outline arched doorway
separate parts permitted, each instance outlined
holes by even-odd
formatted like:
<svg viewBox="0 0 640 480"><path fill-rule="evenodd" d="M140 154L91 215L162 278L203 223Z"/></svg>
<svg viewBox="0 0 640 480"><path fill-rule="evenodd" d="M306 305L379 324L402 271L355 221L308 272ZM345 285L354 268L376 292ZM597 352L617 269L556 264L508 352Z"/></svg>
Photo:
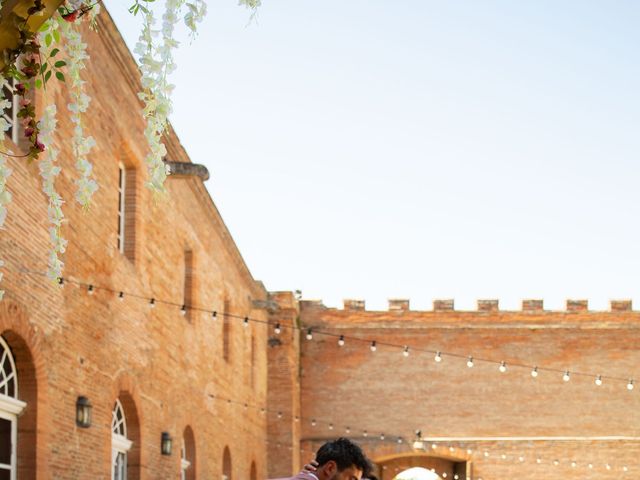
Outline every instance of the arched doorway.
<svg viewBox="0 0 640 480"><path fill-rule="evenodd" d="M232 480L232 464L230 451L228 447L229 446L225 446L223 454L223 465L222 480Z"/></svg>
<svg viewBox="0 0 640 480"><path fill-rule="evenodd" d="M397 474L394 478L394 480L442 480L442 478L436 473L432 471L425 468L419 467L412 467Z"/></svg>
<svg viewBox="0 0 640 480"><path fill-rule="evenodd" d="M196 450L194 434L190 426L187 426L183 434L181 453L181 480L196 480Z"/></svg>

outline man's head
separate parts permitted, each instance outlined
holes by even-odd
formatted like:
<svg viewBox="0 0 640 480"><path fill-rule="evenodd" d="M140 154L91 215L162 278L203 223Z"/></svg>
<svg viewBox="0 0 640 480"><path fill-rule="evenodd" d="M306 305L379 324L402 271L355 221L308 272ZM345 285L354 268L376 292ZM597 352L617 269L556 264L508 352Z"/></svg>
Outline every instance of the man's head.
<svg viewBox="0 0 640 480"><path fill-rule="evenodd" d="M319 449L316 455L316 460L319 465L317 471L320 480L361 480L364 475L369 473L371 469L370 463L358 445L345 438L340 438L334 441L328 442Z"/></svg>

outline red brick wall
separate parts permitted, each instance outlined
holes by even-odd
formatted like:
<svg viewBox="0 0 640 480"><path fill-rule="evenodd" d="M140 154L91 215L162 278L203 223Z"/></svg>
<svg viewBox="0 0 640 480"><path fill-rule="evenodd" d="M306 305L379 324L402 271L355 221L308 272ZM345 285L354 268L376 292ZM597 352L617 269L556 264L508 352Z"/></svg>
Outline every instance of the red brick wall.
<svg viewBox="0 0 640 480"><path fill-rule="evenodd" d="M610 312L589 312L583 302L570 302L571 312L550 312L533 309L526 312L500 312L494 302L482 302L479 312L458 312L439 302L440 312L416 312L408 310L377 312L327 309L316 303L302 302L301 321L303 328L312 327L337 334L379 341L376 353L370 352L369 343L347 339L345 347L339 348L335 338L316 335L313 341L301 343L301 401L303 417L330 420L341 428L334 433L304 421L301 436L316 448L324 440L344 433L344 426L350 425L352 437L364 441L373 458L388 461L395 455L407 454L414 430L421 429L424 437L436 439L437 448L428 452L437 457L450 457L449 445L454 446L456 460L473 462L474 478L492 479L513 478L554 478L559 474L567 478L630 478L640 472L637 461L640 447L636 425L640 422L639 389L628 392L625 380L607 381L600 387L594 386L594 378L573 377L565 384L560 373L542 373L534 380L528 368L515 368L516 362L621 377L637 374L640 352L637 347L640 313L617 308ZM446 357L438 365L431 354L414 351L405 359L402 348L384 347L385 342L425 349L459 353L463 358ZM505 361L511 366L506 373L500 373L496 365L477 362L472 370L466 366L466 355ZM401 435L405 441L401 446L389 438ZM322 395L317 394L317 385L323 385ZM551 463L555 458L562 461L557 467ZM612 471L605 468L606 462L612 463ZM539 465L534 461L538 456L544 461ZM487 459L482 452L486 449L491 453ZM630 471L622 476L625 464ZM467 456L467 447L475 453ZM386 440L378 440L382 432Z"/></svg>
<svg viewBox="0 0 640 480"><path fill-rule="evenodd" d="M229 446L233 479L249 479L251 464L255 460L258 478L266 477L266 418L260 411L218 401L209 395L219 395L257 404L266 404L267 328L255 323L244 329L238 320L232 321L230 342L231 360L225 363L222 353L222 321L194 311L188 319L179 314L179 308L159 305L151 311L146 302L129 297L120 303L114 294L98 291L92 296L68 283L63 289L39 276L16 273L19 267L45 271L48 247L47 202L41 191L37 164L15 159L9 160L14 172L7 185L13 196L5 229L0 236L0 258L7 262L2 288L7 292L0 306L0 325L12 347L20 352L22 341L34 360L38 402L29 396L27 368L19 369L30 411L37 407L37 435L29 417L20 420L21 438L35 438L35 455L20 444L19 459L37 458L37 479L110 479L111 410L117 397L123 401L135 442L132 454L131 478L147 479L179 478L181 436L188 426L193 431L197 478L221 478L224 447ZM143 186L146 176L143 160L146 150L140 104L136 96L139 78L131 57L106 13L101 13L97 33L83 30L88 47L87 93L93 98L84 128L98 141L91 158L100 188L86 212L74 201L74 161L71 151L72 128L66 106L69 101L66 86L52 85L38 100L38 108L53 100L57 103L59 127L56 143L61 152L58 159L63 171L55 185L66 201L63 210L68 221L61 231L69 243L64 259L66 276L94 284L182 303L186 249L193 252L193 299L198 305L222 311L224 298L228 298L235 313L266 319L265 312L253 308L252 300L265 299L266 291L252 279L218 212L199 179L168 179L166 196L155 196ZM135 258L132 262L117 250L118 162L123 159L128 168L136 168ZM93 405L93 426L80 430L74 423L77 396L86 395ZM190 161L172 131L168 138L169 158L178 161ZM174 454L168 457L160 455L160 435L165 430L174 437ZM251 384L251 338L255 336L255 385Z"/></svg>

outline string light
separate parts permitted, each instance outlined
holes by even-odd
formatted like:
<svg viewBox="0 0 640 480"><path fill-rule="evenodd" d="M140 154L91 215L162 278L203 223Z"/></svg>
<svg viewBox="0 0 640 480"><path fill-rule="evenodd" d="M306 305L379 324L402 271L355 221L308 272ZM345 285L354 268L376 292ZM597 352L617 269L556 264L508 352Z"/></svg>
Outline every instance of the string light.
<svg viewBox="0 0 640 480"><path fill-rule="evenodd" d="M472 356L469 356L466 365L467 363L467 367L472 368L474 365L474 361Z"/></svg>
<svg viewBox="0 0 640 480"><path fill-rule="evenodd" d="M351 431L349 426L347 426L345 430L346 434L350 434Z"/></svg>
<svg viewBox="0 0 640 480"><path fill-rule="evenodd" d="M554 460L553 463L554 466L558 466L559 465L559 461L558 460Z"/></svg>
<svg viewBox="0 0 640 480"><path fill-rule="evenodd" d="M316 420L314 419L312 419L311 423L312 427L315 427L316 425Z"/></svg>
<svg viewBox="0 0 640 480"><path fill-rule="evenodd" d="M541 464L542 462L541 458L536 458L536 462L537 464Z"/></svg>
<svg viewBox="0 0 640 480"><path fill-rule="evenodd" d="M217 311L214 310L212 313L212 315L211 315L213 320L216 320L217 316Z"/></svg>
<svg viewBox="0 0 640 480"><path fill-rule="evenodd" d="M403 353L404 357L408 357L409 355L409 347L405 345Z"/></svg>
<svg viewBox="0 0 640 480"><path fill-rule="evenodd" d="M571 462L571 467L574 468L577 466L577 463L574 461Z"/></svg>
<svg viewBox="0 0 640 480"><path fill-rule="evenodd" d="M281 328L280 323L276 323L274 330L274 332L277 336L278 335L281 333Z"/></svg>
<svg viewBox="0 0 640 480"><path fill-rule="evenodd" d="M384 433L381 433L380 436L380 440L383 441L385 440L385 436Z"/></svg>
<svg viewBox="0 0 640 480"><path fill-rule="evenodd" d="M364 430L363 433L363 435L365 438L368 437L368 433L367 430Z"/></svg>
<svg viewBox="0 0 640 480"><path fill-rule="evenodd" d="M374 352L377 350L376 342L375 340L371 342L370 349L373 353Z"/></svg>
<svg viewBox="0 0 640 480"><path fill-rule="evenodd" d="M248 317L245 317L243 321L243 325L245 328L249 326L249 321Z"/></svg>
<svg viewBox="0 0 640 480"><path fill-rule="evenodd" d="M93 285L89 285L87 291L87 292L89 295L93 295L94 293L94 287Z"/></svg>
<svg viewBox="0 0 640 480"><path fill-rule="evenodd" d="M183 316L185 316L187 311L186 305L182 305L182 306L180 310L180 314Z"/></svg>
<svg viewBox="0 0 640 480"><path fill-rule="evenodd" d="M400 437L397 438L397 443L400 444L404 443L403 442L403 439Z"/></svg>
<svg viewBox="0 0 640 480"><path fill-rule="evenodd" d="M306 338L308 340L312 340L313 338L312 330L310 327L307 331Z"/></svg>
<svg viewBox="0 0 640 480"><path fill-rule="evenodd" d="M328 427L329 430L333 430L334 428L333 424L331 422Z"/></svg>
<svg viewBox="0 0 640 480"><path fill-rule="evenodd" d="M432 443L431 447L434 451L435 450L437 449L437 445L436 443Z"/></svg>
<svg viewBox="0 0 640 480"><path fill-rule="evenodd" d="M502 361L499 367L499 371L502 373L505 373L507 370L506 362Z"/></svg>
<svg viewBox="0 0 640 480"><path fill-rule="evenodd" d="M124 296L128 295L136 298L145 299L144 296L128 292L113 290L107 287L102 287L91 284L69 279L70 278L59 277L56 282L62 287L67 281L77 285L80 287L85 286L88 292L92 293L100 289L116 293L119 301L124 300ZM181 307L172 302L163 300L157 300L154 296L147 301L150 308L155 308L157 302ZM26 274L46 276L46 272L29 271L21 268L20 273ZM186 305L182 305L181 313L188 308L206 312L209 310ZM603 375L600 374L591 376L597 379L595 384L599 386L603 383ZM442 361L442 352L436 350L434 360L438 363ZM269 324L271 322L245 317L237 317L250 321ZM634 379L629 379L626 385L628 390L634 390ZM536 365L531 371L531 375L534 379L538 376L539 370ZM562 378L567 383L570 379L570 372L566 369ZM490 360L483 360L489 363L498 363L501 372L503 364L506 367L505 361L498 362ZM340 335L338 342L339 346L344 346L345 342L345 335ZM398 345L406 356L405 351L409 349L409 345ZM473 357L469 357L468 365L473 366ZM210 313L213 319L217 318L217 313L214 311ZM625 380L618 377L606 376L609 378L623 381ZM582 376L589 376L587 372L575 374ZM279 328L279 324L276 324L276 333ZM397 345L385 344L392 347ZM300 329L295 326L291 328ZM327 332L326 335L332 335ZM550 372L554 369L548 369ZM372 344L377 341L373 340ZM325 334L323 331L319 333ZM233 317L234 315L228 314Z"/></svg>

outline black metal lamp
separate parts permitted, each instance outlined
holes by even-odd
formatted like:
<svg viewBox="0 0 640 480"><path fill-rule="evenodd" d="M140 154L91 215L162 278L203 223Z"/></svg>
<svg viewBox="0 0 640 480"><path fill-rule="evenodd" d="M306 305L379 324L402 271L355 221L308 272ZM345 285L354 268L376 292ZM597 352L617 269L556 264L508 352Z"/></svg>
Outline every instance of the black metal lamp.
<svg viewBox="0 0 640 480"><path fill-rule="evenodd" d="M78 396L76 403L76 425L81 428L89 428L91 425L92 410L92 406L87 397L83 396Z"/></svg>
<svg viewBox="0 0 640 480"><path fill-rule="evenodd" d="M167 432L162 432L161 437L161 451L162 455L171 455L172 451L172 439L169 433Z"/></svg>

